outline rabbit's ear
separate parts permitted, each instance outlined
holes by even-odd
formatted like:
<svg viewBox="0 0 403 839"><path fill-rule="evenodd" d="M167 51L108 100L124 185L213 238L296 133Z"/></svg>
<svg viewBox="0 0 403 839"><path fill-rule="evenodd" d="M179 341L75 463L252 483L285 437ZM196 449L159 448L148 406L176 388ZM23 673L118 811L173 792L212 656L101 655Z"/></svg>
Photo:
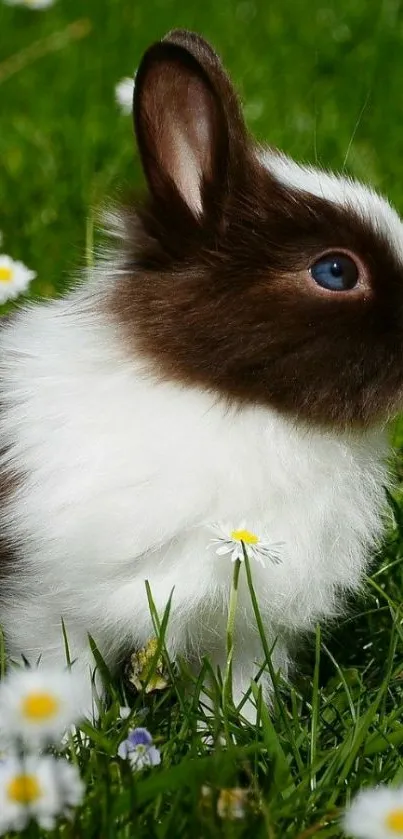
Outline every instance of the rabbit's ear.
<svg viewBox="0 0 403 839"><path fill-rule="evenodd" d="M134 118L136 135L144 170L153 198L167 208L179 199L187 213L200 220L206 213L219 212L225 202L225 197L230 187L231 176L242 164L247 143L245 126L236 94L215 52L201 37L185 31L177 30L168 34L164 40L151 46L144 55L137 74L134 101Z"/></svg>

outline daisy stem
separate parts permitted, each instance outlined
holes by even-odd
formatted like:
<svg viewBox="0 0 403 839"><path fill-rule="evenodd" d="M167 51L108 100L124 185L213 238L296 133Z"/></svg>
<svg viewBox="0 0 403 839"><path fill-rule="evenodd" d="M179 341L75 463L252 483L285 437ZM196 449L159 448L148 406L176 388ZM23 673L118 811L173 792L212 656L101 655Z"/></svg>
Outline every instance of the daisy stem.
<svg viewBox="0 0 403 839"><path fill-rule="evenodd" d="M242 543L247 581L254 614L265 657L265 663L267 667L273 687L274 695L277 704L277 708L282 718L294 754L295 760L300 772L304 772L304 763L300 754L299 749L294 737L286 710L279 691L278 680L272 661L272 650L270 650L267 640L258 602L253 583L249 559L247 551L243 543Z"/></svg>
<svg viewBox="0 0 403 839"><path fill-rule="evenodd" d="M248 554L243 543L242 544L247 580L249 590L253 609L258 630L262 644L266 660L267 665L269 669L272 667L271 660L271 652L268 645L265 632L253 583ZM269 674L273 677L273 671Z"/></svg>
<svg viewBox="0 0 403 839"><path fill-rule="evenodd" d="M234 569L230 594L226 635L226 665L223 683L223 696L224 706L228 703L232 703L232 671L234 644L234 637L235 619L238 596L238 589L241 560L237 559L234 564Z"/></svg>

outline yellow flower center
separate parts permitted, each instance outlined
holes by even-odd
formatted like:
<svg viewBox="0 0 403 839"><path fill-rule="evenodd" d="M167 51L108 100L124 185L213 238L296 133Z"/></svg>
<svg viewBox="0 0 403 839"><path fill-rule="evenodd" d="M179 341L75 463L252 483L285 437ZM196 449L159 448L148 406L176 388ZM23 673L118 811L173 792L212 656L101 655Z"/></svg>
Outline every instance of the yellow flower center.
<svg viewBox="0 0 403 839"><path fill-rule="evenodd" d="M259 542L259 538L253 533L245 529L235 530L231 532L231 539L235 541L242 541L246 544L250 544L254 545Z"/></svg>
<svg viewBox="0 0 403 839"><path fill-rule="evenodd" d="M35 776L26 774L21 774L14 777L7 786L7 794L10 801L18 803L18 804L27 805L38 800L41 796L41 789L37 779Z"/></svg>
<svg viewBox="0 0 403 839"><path fill-rule="evenodd" d="M397 808L389 813L386 819L386 825L390 831L394 832L398 835L403 835L403 808Z"/></svg>
<svg viewBox="0 0 403 839"><path fill-rule="evenodd" d="M6 283L11 281L13 277L13 271L10 267L0 266L0 282L2 282Z"/></svg>
<svg viewBox="0 0 403 839"><path fill-rule="evenodd" d="M37 693L32 693L23 699L22 706L22 712L24 717L33 722L43 722L54 717L58 710L60 703L55 697L44 692L39 692Z"/></svg>

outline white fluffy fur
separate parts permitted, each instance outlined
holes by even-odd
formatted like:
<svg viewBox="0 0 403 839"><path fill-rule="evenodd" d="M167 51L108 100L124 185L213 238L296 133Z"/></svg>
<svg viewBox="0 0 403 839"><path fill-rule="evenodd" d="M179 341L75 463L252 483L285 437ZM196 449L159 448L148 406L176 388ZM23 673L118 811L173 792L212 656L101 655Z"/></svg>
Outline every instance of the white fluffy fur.
<svg viewBox="0 0 403 839"><path fill-rule="evenodd" d="M143 361L129 357L116 329L95 311L103 288L98 279L70 294L66 299L25 309L0 335L0 378L4 408L0 415L0 434L13 469L26 477L9 508L0 510L3 521L12 521L16 537L26 537L19 568L3 585L0 617L12 656L42 657L48 662L64 660L60 620L65 619L72 654L85 668L90 664L86 633L91 631L110 665L116 664L122 651L145 643L153 633L144 583L149 580L156 604L162 612L174 588L172 612L168 634L171 651L197 658L207 652L218 663L223 664L226 610L233 567L228 557L218 557L210 546L212 523L229 520L236 527L242 519L266 539L285 543L281 565L253 566L254 579L269 638L278 638L274 663L287 669L286 637L335 612L338 591L358 588L372 547L381 533L386 445L383 432L338 435L297 426L270 410L249 407L237 412L228 410L215 396L175 385L156 383ZM262 655L248 594L242 577L234 675L238 698L247 687ZM323 190L339 196L347 189L348 200L362 201L372 218L387 226L392 241L398 235L390 207L363 187L298 168L304 188ZM295 165L269 157L282 179L297 180ZM104 278L105 283L119 282L118 274Z"/></svg>

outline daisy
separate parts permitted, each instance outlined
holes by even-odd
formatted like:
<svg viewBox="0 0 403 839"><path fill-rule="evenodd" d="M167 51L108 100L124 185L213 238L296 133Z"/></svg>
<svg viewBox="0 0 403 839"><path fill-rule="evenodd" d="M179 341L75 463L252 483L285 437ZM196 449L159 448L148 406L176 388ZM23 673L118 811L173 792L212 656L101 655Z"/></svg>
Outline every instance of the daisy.
<svg viewBox="0 0 403 839"><path fill-rule="evenodd" d="M39 668L10 671L0 685L0 740L7 743L21 741L32 747L59 741L68 728L82 717L85 698L85 684L73 671Z"/></svg>
<svg viewBox="0 0 403 839"><path fill-rule="evenodd" d="M361 790L352 802L343 819L343 827L347 834L358 839L396 839L403 836L403 787L394 788L385 786L374 787Z"/></svg>
<svg viewBox="0 0 403 839"><path fill-rule="evenodd" d="M160 751L154 746L152 737L146 728L136 728L129 733L127 738L119 745L118 754L122 759L127 759L129 762L133 771L138 771L146 767L158 766L161 762Z"/></svg>
<svg viewBox="0 0 403 839"><path fill-rule="evenodd" d="M84 785L79 776L77 767L64 760L47 755L42 757L28 756L22 761L13 755L0 763L0 834L13 830L20 831L24 829L31 819L35 819L42 828L49 830L53 829L59 815L70 818L74 808L81 803L84 792Z"/></svg>
<svg viewBox="0 0 403 839"><path fill-rule="evenodd" d="M115 87L115 99L123 114L129 114L132 112L134 89L134 79L130 77L124 77Z"/></svg>
<svg viewBox="0 0 403 839"><path fill-rule="evenodd" d="M30 282L36 277L36 273L30 270L21 262L15 261L6 255L0 255L0 304L5 303L8 299L13 299L26 290Z"/></svg>
<svg viewBox="0 0 403 839"><path fill-rule="evenodd" d="M247 799L248 791L244 789L236 787L237 788L223 789L221 790L217 801L217 813L220 818L234 820L243 819L245 816L245 806Z"/></svg>
<svg viewBox="0 0 403 839"><path fill-rule="evenodd" d="M230 554L232 562L243 561L244 557L243 548L243 543L249 558L252 558L264 567L266 559L275 564L281 563L281 548L283 543L271 543L264 541L256 534L245 527L245 522L241 522L238 528L233 529L231 525L226 524L222 524L213 525L213 529L219 536L211 541L210 545L219 545L216 549L216 554L220 556Z"/></svg>
<svg viewBox="0 0 403 839"><path fill-rule="evenodd" d="M29 8L33 10L39 10L44 9L53 5L56 0L3 0L7 5L16 6L23 6Z"/></svg>

